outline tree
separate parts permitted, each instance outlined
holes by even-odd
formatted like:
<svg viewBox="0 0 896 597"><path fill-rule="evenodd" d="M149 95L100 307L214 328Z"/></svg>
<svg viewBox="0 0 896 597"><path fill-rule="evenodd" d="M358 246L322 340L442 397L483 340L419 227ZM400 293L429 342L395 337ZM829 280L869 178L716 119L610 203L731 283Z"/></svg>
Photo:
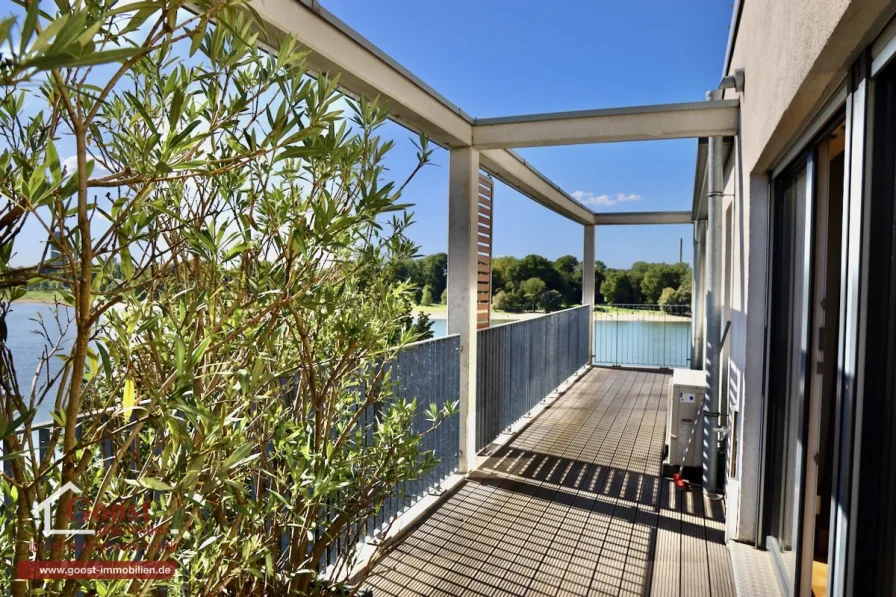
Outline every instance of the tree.
<svg viewBox="0 0 896 597"><path fill-rule="evenodd" d="M643 275L640 286L645 304L658 304L661 294L665 288L677 288L679 284L679 275L669 266L665 264L651 264L646 270Z"/></svg>
<svg viewBox="0 0 896 597"><path fill-rule="evenodd" d="M431 286L432 295L440 297L442 293L447 287L447 253L436 253L425 257L419 261L420 273L420 280L421 288L426 285Z"/></svg>
<svg viewBox="0 0 896 597"><path fill-rule="evenodd" d="M432 286L427 284L423 289L421 301L420 305L429 306L433 304L433 291Z"/></svg>
<svg viewBox="0 0 896 597"><path fill-rule="evenodd" d="M565 255L554 261L554 268L561 280L563 288L555 290L562 291L562 300L567 305L577 304L581 301L582 293L582 268L577 258L571 255Z"/></svg>
<svg viewBox="0 0 896 597"><path fill-rule="evenodd" d="M510 289L511 284L507 272L508 268L517 262L517 258L509 256L503 256L492 259L492 293L495 294L501 290Z"/></svg>
<svg viewBox="0 0 896 597"><path fill-rule="evenodd" d="M664 312L671 313L673 309L671 307L675 304L676 290L670 287L663 288L663 290L659 299L659 305Z"/></svg>
<svg viewBox="0 0 896 597"><path fill-rule="evenodd" d="M685 313L689 313L691 309L692 297L692 285L690 277L686 277L680 286L676 290L672 300L674 304L683 306L681 310Z"/></svg>
<svg viewBox="0 0 896 597"><path fill-rule="evenodd" d="M547 313L559 310L562 306L563 297L557 290L550 289L543 292L539 298L539 307L543 309Z"/></svg>
<svg viewBox="0 0 896 597"><path fill-rule="evenodd" d="M601 292L607 304L630 304L632 300L632 286L627 272L618 270L609 270L601 286Z"/></svg>
<svg viewBox="0 0 896 597"><path fill-rule="evenodd" d="M191 4L192 13L178 12L182 3L104 2L41 4L31 2L0 29L5 48L11 26L23 51L5 55L0 73L0 166L0 322L31 280L59 284L63 303L56 315L67 343L48 336L34 386L19 387L11 351L0 336L0 429L6 473L0 479L0 559L7 570L26 560L132 560L181 562L176 580L15 581L0 574L0 595L161 594L166 586L181 595L322 595L323 556L332 548L350 566L370 516L435 463L421 447L417 403L396 399L388 368L398 351L421 334L403 325L411 310L412 288L399 280L399 270L418 250L405 236L412 219L399 202L404 184L383 179L389 146L379 135L388 113L374 102L342 98L334 81L306 76L303 51L288 37L280 38L276 57L262 49L264 26L244 4L222 0ZM145 507L148 523L126 537L91 535L76 553L75 542L59 534L46 541L31 506L65 483L75 483L87 504ZM29 267L9 263L24 225L60 254ZM43 407L54 415L45 446L31 441L35 413ZM54 529L71 529L72 492L64 492L55 505ZM433 428L454 412L453 404L428 410ZM419 139L418 163L409 178L430 160L428 141ZM370 423L359 416L376 408Z"/></svg>
<svg viewBox="0 0 896 597"><path fill-rule="evenodd" d="M447 304L448 294L448 292L447 287L442 293L440 299L440 303L443 304Z"/></svg>
<svg viewBox="0 0 896 597"><path fill-rule="evenodd" d="M539 299L546 289L546 285L544 281L539 278L533 277L524 281L520 286L520 290L524 296L528 310L535 310L538 304Z"/></svg>
<svg viewBox="0 0 896 597"><path fill-rule="evenodd" d="M605 263L599 260L597 260L595 264L595 286L594 293L595 305L604 302L604 298L600 290L606 275L607 267Z"/></svg>
<svg viewBox="0 0 896 597"><path fill-rule="evenodd" d="M563 282L558 273L554 268L553 263L539 255L530 254L526 256L518 261L509 265L506 269L506 281L510 283L514 288L520 288L522 283L531 278L538 278L545 282L547 287L559 290L563 290Z"/></svg>
<svg viewBox="0 0 896 597"><path fill-rule="evenodd" d="M526 309L526 299L520 290L512 290L508 291L502 290L495 295L492 302L492 307L496 310L510 312L519 312Z"/></svg>

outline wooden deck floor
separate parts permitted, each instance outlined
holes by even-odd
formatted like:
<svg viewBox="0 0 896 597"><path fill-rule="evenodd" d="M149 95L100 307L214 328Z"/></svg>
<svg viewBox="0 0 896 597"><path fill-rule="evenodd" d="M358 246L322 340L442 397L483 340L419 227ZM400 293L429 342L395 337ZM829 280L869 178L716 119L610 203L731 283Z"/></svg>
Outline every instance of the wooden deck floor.
<svg viewBox="0 0 896 597"><path fill-rule="evenodd" d="M724 543L724 515L720 503L705 499L699 490L681 491L659 476L663 443L668 373L593 368L507 445L497 450L479 471L417 527L367 580L376 597L431 595L624 595L733 597L735 593L729 553Z"/></svg>

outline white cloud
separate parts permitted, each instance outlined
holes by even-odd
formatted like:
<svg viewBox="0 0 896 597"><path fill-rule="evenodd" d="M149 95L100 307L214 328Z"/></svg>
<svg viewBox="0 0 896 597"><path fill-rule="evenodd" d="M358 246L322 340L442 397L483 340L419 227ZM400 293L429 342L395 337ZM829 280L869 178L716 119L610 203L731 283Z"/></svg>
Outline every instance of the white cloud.
<svg viewBox="0 0 896 597"><path fill-rule="evenodd" d="M633 201L637 201L641 200L642 196L635 194L625 194L619 193L616 197L616 201L621 202Z"/></svg>
<svg viewBox="0 0 896 597"><path fill-rule="evenodd" d="M584 205L589 206L611 206L621 202L638 201L642 199L641 195L633 194L618 193L612 197L606 194L597 195L593 193L585 191L575 191L571 193L572 197Z"/></svg>
<svg viewBox="0 0 896 597"><path fill-rule="evenodd" d="M69 174L74 173L77 169L77 155L72 155L64 160L62 164L62 168Z"/></svg>
<svg viewBox="0 0 896 597"><path fill-rule="evenodd" d="M68 157L62 161L62 167L65 172L70 175L76 172L78 163L77 160L77 155L73 155ZM95 162L92 177L103 176L110 174L107 170L98 163L92 155L89 155L88 159L94 159Z"/></svg>

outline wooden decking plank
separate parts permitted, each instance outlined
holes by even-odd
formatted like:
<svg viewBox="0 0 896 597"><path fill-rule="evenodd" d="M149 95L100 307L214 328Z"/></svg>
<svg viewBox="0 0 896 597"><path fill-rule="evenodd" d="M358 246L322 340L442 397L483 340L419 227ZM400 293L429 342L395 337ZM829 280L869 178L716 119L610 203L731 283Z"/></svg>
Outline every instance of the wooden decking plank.
<svg viewBox="0 0 896 597"><path fill-rule="evenodd" d="M671 597L680 595L681 585L681 518L679 508L679 496L673 482L663 478L660 482L660 491L656 546L653 558L654 564L650 594L655 597Z"/></svg>
<svg viewBox="0 0 896 597"><path fill-rule="evenodd" d="M682 497L682 556L681 588L682 594L697 597L710 596L708 563L705 531L702 520L703 508L703 499L702 490L693 487L685 490L679 490Z"/></svg>
<svg viewBox="0 0 896 597"><path fill-rule="evenodd" d="M647 552L642 548L640 552L634 546L633 537L644 530L645 534L649 533L643 523L641 501L649 496L644 491L646 476L657 436L655 427L657 407L656 393L658 380L656 374L642 384L641 395L644 407L641 413L641 424L628 463L624 466L628 471L628 481L617 502L617 510L621 510L616 517L621 540L624 544L624 551L622 563L622 572L619 579L620 594L633 595L643 595L645 590Z"/></svg>
<svg viewBox="0 0 896 597"><path fill-rule="evenodd" d="M641 481L636 498L637 508L635 519L632 525L620 595L640 596L645 594L646 588L650 586L651 569L650 564L650 556L656 537L657 502L658 482L660 469L659 460L662 451L661 446L664 440L664 400L658 399L662 394L667 376L655 375L651 389L651 398L654 408L649 413L652 430L649 444L642 447L642 452L637 460L632 463L633 468L637 467L641 476Z"/></svg>
<svg viewBox="0 0 896 597"><path fill-rule="evenodd" d="M564 584L563 580L575 553L578 537L567 528L578 526L582 523L579 513L573 513L573 508L581 508L580 496L573 492L568 494L564 493L564 499L570 504L565 508L559 508L553 523L556 527L554 534L542 557L535 577L528 588L538 592L548 591ZM580 430L584 428L591 429L590 434L579 433L578 440L571 443L577 461L587 457L589 445L599 441L602 446L613 427L604 425L608 411L619 413L627 395L624 380L621 384L614 384L608 392L612 393L615 389L615 397L606 405L607 412L600 408L589 410L587 418L583 419L580 412L578 419L583 422ZM577 588L576 583L566 582L567 595L586 594L588 584L582 583ZM573 399L577 409L586 409L587 405ZM595 413L600 413L600 417L594 417Z"/></svg>
<svg viewBox="0 0 896 597"><path fill-rule="evenodd" d="M723 544L724 513L691 501L682 512L684 494L658 475L664 435L667 373L595 368L588 372L507 445L498 449L466 483L411 533L401 546L382 563L369 583L379 596L432 595L686 595L734 596L728 549ZM691 573L700 567L698 554L702 554L702 577Z"/></svg>
<svg viewBox="0 0 896 597"><path fill-rule="evenodd" d="M708 558L711 593L713 597L736 597L736 593L730 552L725 544L725 520L724 505L721 500L711 500L704 496L704 522L706 533L706 541Z"/></svg>

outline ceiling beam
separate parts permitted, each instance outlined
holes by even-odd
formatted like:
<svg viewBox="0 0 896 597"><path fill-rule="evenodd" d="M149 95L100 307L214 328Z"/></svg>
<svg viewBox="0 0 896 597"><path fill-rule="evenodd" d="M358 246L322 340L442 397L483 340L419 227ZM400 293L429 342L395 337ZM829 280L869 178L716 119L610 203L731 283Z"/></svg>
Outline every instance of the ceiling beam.
<svg viewBox="0 0 896 597"><path fill-rule="evenodd" d="M451 148L472 146L473 119L447 100L325 9L315 0L250 0L251 5L264 21L267 35L266 44L275 52L284 36L292 34L310 53L306 60L307 67L316 74L339 75L341 88L347 95L381 99L390 110L390 118L413 131L423 134L442 147ZM497 178L542 205L581 224L592 224L593 213L574 200L512 152L501 149L484 153L480 156L483 167Z"/></svg>
<svg viewBox="0 0 896 597"><path fill-rule="evenodd" d="M594 213L576 201L556 185L526 162L521 156L509 150L490 150L480 152L480 166L495 177L540 204L572 220L587 226L593 222Z"/></svg>
<svg viewBox="0 0 896 597"><path fill-rule="evenodd" d="M716 100L696 102L517 116L474 120L473 133L473 145L480 149L527 147L702 137L732 135L737 132L739 100Z"/></svg>
<svg viewBox="0 0 896 597"><path fill-rule="evenodd" d="M645 225L668 224L692 224L692 215L691 211L665 211L663 212L631 212L597 213L594 217L594 225Z"/></svg>

